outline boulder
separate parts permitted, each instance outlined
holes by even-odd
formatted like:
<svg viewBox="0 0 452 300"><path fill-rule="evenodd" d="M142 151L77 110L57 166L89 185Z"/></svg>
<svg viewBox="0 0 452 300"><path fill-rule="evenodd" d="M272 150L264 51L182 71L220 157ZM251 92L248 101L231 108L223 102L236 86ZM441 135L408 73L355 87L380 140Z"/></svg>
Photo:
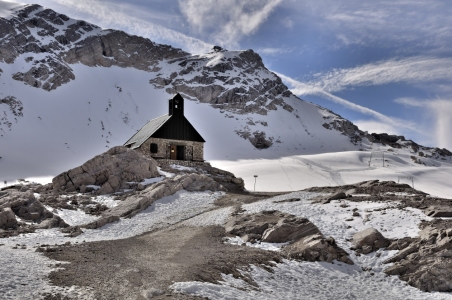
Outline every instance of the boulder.
<svg viewBox="0 0 452 300"><path fill-rule="evenodd" d="M39 229L58 227L67 227L68 225L59 217L55 215L44 207L44 206L35 196L32 190L29 190L25 192L21 192L16 190L10 190L8 196L4 197L0 199L0 211L7 212L8 217L11 221L11 211L13 214L15 220L16 216L25 221L33 222L33 227ZM1 217L0 220L4 220Z"/></svg>
<svg viewBox="0 0 452 300"><path fill-rule="evenodd" d="M331 200L335 200L346 199L347 197L346 193L342 191L337 193L336 193L331 196L327 197L320 201L323 205L324 204L330 203Z"/></svg>
<svg viewBox="0 0 452 300"><path fill-rule="evenodd" d="M145 179L159 176L156 162L151 158L149 158L138 152L122 146L118 146L108 150L108 151L93 158L82 165L61 174L52 179L54 189L69 192L86 190L86 186L95 185L102 187L96 192L99 194L109 194L118 191L126 185L126 182L139 182Z"/></svg>
<svg viewBox="0 0 452 300"><path fill-rule="evenodd" d="M431 206L424 210L424 212L427 216L434 217L452 217L452 209L451 207L441 206Z"/></svg>
<svg viewBox="0 0 452 300"><path fill-rule="evenodd" d="M394 263L388 268L386 268L384 272L389 275L398 275L400 279L405 281L412 286L416 287L423 291L430 292L436 291L441 292L452 292L452 232L449 220L434 220L429 226L425 226L419 234L419 237L409 240L405 240L397 244L403 244L403 249L387 260L383 263ZM398 243L395 240L393 244Z"/></svg>
<svg viewBox="0 0 452 300"><path fill-rule="evenodd" d="M0 229L5 229L14 228L17 226L17 222L16 217L13 211L8 207L6 207L0 210Z"/></svg>
<svg viewBox="0 0 452 300"><path fill-rule="evenodd" d="M278 221L278 223L273 226L265 231L262 236L262 241L266 242L275 243L282 243L290 241L294 241L307 236L320 233L319 229L306 218L298 218L295 217L291 218L283 218Z"/></svg>
<svg viewBox="0 0 452 300"><path fill-rule="evenodd" d="M240 215L232 218L226 223L225 228L227 233L240 236L243 241L252 243L257 241L275 243L281 243L290 242L290 244L283 246L282 251L286 257L293 259L299 259L311 261L326 261L330 262L337 260L349 264L353 264L345 251L336 245L335 240L331 237L325 238L318 228L307 219L284 213L277 211L263 211L258 213L247 215Z"/></svg>
<svg viewBox="0 0 452 300"><path fill-rule="evenodd" d="M383 236L379 231L373 228L369 228L359 232L355 233L352 241L356 248L366 254L377 250L380 248L389 247L390 241Z"/></svg>
<svg viewBox="0 0 452 300"><path fill-rule="evenodd" d="M294 259L300 259L308 261L326 261L331 263L334 259L351 265L354 263L348 257L348 253L341 248L337 246L333 238L332 237L326 238L321 234L315 234L303 238L291 244L284 247L283 251L289 258Z"/></svg>
<svg viewBox="0 0 452 300"><path fill-rule="evenodd" d="M277 211L271 210L273 211L263 211L259 213L248 215L240 215L233 218L228 221L225 226L225 229L227 233L235 235L242 237L243 236L252 234L256 239L260 240L262 236L267 229L276 225L279 220L289 215Z"/></svg>

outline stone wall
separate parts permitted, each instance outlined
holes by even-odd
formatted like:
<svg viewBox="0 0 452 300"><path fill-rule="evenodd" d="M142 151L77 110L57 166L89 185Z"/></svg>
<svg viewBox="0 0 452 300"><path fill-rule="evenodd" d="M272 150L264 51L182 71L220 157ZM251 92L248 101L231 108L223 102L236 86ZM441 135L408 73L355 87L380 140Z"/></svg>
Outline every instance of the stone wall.
<svg viewBox="0 0 452 300"><path fill-rule="evenodd" d="M200 161L204 161L203 149L204 143L202 142L189 141L166 139L150 138L139 147L140 148L134 149L139 151L145 155L157 159L170 159L170 145L186 146L185 159L187 160ZM157 144L158 148L158 153L151 153L151 143Z"/></svg>

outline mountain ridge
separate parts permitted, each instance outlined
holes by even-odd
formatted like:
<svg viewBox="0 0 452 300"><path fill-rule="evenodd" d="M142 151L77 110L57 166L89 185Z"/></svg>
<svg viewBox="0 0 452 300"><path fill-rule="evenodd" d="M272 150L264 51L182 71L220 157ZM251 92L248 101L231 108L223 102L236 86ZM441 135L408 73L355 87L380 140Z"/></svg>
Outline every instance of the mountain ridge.
<svg viewBox="0 0 452 300"><path fill-rule="evenodd" d="M72 164L80 163L98 153L104 148L123 143L151 117L143 111L150 110L163 112L158 103L177 91L194 104L209 104L216 112L197 105L189 110L195 120L195 127L204 127L210 141L216 141L207 158L225 158L278 157L296 154L307 154L354 150L373 150L372 143L395 148L404 148L428 158L439 159L452 155L448 150L421 146L403 137L384 134L371 134L362 131L350 121L327 109L300 99L293 95L277 75L266 68L260 56L252 50L238 51L228 51L217 47L211 52L199 55L193 55L171 46L157 44L148 39L128 34L122 31L102 28L84 21L75 20L39 5L34 4L15 9L8 17L0 17L0 80L5 88L0 93L0 106L4 110L0 123L0 138L9 144L18 139L28 139L23 134L34 134L40 138L39 147L45 152L47 147L57 148L61 146L81 155ZM37 99L47 106L46 117L33 113L39 109L30 103ZM226 153L218 144L225 135L228 145L234 153ZM81 131L68 138L55 131L59 128L69 131ZM55 157L45 162L59 164L64 157L62 153L60 158ZM72 165L66 164L49 172L53 175ZM84 149L87 138L92 142L92 151ZM13 156L14 149L9 147L3 157ZM219 125L218 115L230 120ZM49 111L57 107L59 116L51 115ZM66 108L60 107L66 98L70 100ZM121 108L116 110L113 98L117 99ZM43 158L42 154L34 153L34 158L39 160ZM47 121L47 126L41 126L43 118ZM40 126L47 132L36 132ZM213 119L202 120L206 115ZM87 82L86 77L97 82ZM92 130L94 123L99 124ZM73 123L67 123L73 117ZM23 147L30 145L24 142ZM145 97L154 98L149 101Z"/></svg>

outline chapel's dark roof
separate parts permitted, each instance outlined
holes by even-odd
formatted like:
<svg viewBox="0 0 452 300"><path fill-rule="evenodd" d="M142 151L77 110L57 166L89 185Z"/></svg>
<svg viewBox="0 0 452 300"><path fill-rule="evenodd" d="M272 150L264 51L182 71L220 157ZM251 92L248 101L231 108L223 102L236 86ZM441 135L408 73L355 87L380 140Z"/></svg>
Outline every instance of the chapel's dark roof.
<svg viewBox="0 0 452 300"><path fill-rule="evenodd" d="M139 147L148 139L167 121L172 117L169 115L164 115L157 118L151 120L147 123L133 136L123 145L126 146L131 145L131 148L134 149Z"/></svg>
<svg viewBox="0 0 452 300"><path fill-rule="evenodd" d="M143 143L151 137L157 138L179 140L202 142L206 142L205 141L183 114L184 109L184 99L177 93L173 98L169 100L169 114L167 114L151 120L147 123L133 136L123 145L128 146L133 149L140 147Z"/></svg>

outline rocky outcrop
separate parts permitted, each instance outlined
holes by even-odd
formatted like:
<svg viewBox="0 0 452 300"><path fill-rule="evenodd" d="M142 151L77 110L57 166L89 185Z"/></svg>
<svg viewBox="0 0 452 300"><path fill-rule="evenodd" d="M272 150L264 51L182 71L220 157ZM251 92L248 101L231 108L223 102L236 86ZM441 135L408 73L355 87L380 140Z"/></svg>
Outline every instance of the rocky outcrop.
<svg viewBox="0 0 452 300"><path fill-rule="evenodd" d="M16 217L14 213L10 207L5 207L2 209L0 209L0 229L8 229L13 228L13 229L17 227L17 221Z"/></svg>
<svg viewBox="0 0 452 300"><path fill-rule="evenodd" d="M382 248L389 247L390 241L383 236L379 231L373 228L369 228L362 231L355 233L353 237L352 241L354 245L354 250L359 253L367 254Z"/></svg>
<svg viewBox="0 0 452 300"><path fill-rule="evenodd" d="M334 238L330 237L325 238L322 234L317 234L309 236L305 237L291 244L284 247L282 251L286 254L288 258L295 259L299 259L309 261L326 261L331 263L334 260L353 265L353 261L348 257L348 253L341 248L336 245Z"/></svg>
<svg viewBox="0 0 452 300"><path fill-rule="evenodd" d="M452 208L449 206L431 206L424 210L424 212L427 216L434 217L452 217Z"/></svg>
<svg viewBox="0 0 452 300"><path fill-rule="evenodd" d="M4 192L0 198L0 237L15 235L26 232L31 232L35 229L44 229L58 227L67 227L68 225L58 216L49 211L35 196L34 191L26 189L23 190L11 188ZM24 221L33 224L25 224Z"/></svg>
<svg viewBox="0 0 452 300"><path fill-rule="evenodd" d="M155 184L136 194L128 197L117 206L106 211L102 214L100 219L85 225L82 227L94 229L101 227L107 224L118 220L122 217L132 217L141 211L145 209L155 201L164 197L169 196L183 189L190 191L203 191L207 190L214 191L222 191L226 190L223 186L208 176L204 175L191 173L191 174L178 175L172 178L168 178L160 182Z"/></svg>
<svg viewBox="0 0 452 300"><path fill-rule="evenodd" d="M245 241L255 242L257 240L276 243L282 243L296 240L305 236L320 233L317 227L308 220L304 218L299 218L276 211L264 211L260 213L249 215L239 216L232 219L225 225L226 231L228 233L239 236Z"/></svg>
<svg viewBox="0 0 452 300"><path fill-rule="evenodd" d="M230 234L240 236L243 241L253 243L257 241L275 243L283 243L290 242L289 245L283 246L282 251L287 258L311 261L325 261L330 262L337 260L349 264L353 264L344 250L337 246L332 237L325 238L318 228L307 219L294 216L277 211L263 211L263 212L247 215L240 215L233 218L226 223L225 228L226 232Z"/></svg>
<svg viewBox="0 0 452 300"><path fill-rule="evenodd" d="M385 273L389 275L398 275L400 279L405 281L410 285L418 288L423 291L432 292L432 291L447 292L452 292L452 235L451 222L448 220L443 220L427 225L420 233L418 238L401 243L394 241L388 249L401 250L395 255L384 262L387 263L395 263L386 269Z"/></svg>
<svg viewBox="0 0 452 300"><path fill-rule="evenodd" d="M317 203L319 202L323 204L327 204L331 202L333 200L337 200L349 198L345 192L341 191L329 196L322 196L316 197L314 202Z"/></svg>
<svg viewBox="0 0 452 300"><path fill-rule="evenodd" d="M12 96L7 96L4 98L0 99L0 110L4 113L0 115L0 131L4 131L8 130L11 131L12 124L18 122L18 118L23 117L23 105L21 101L16 98Z"/></svg>
<svg viewBox="0 0 452 300"><path fill-rule="evenodd" d="M22 81L26 84L37 88L41 88L47 91L53 90L66 83L70 81L75 79L75 75L72 73L72 69L65 63L53 57L48 57L39 61L34 61L32 67L28 71L15 73L12 78L19 81ZM33 59L32 57L29 58Z"/></svg>
<svg viewBox="0 0 452 300"><path fill-rule="evenodd" d="M0 62L13 63L22 54L27 53L31 54L25 60L26 71L15 73L13 79L21 81L28 85L49 91L56 89L62 85L76 79L68 64L82 63L88 66L105 66L133 67L141 70L152 71L159 70L156 66L161 60L178 58L189 54L181 50L167 45L159 45L145 38L129 35L121 31L113 30L103 30L97 26L84 21L72 20L64 15L38 5L27 5L13 13L12 18L0 18ZM45 58L38 60L34 60L34 54L45 54Z"/></svg>
<svg viewBox="0 0 452 300"><path fill-rule="evenodd" d="M152 158L149 158L136 151L121 146L117 146L108 150L108 151L93 158L82 165L56 176L52 181L55 189L69 192L76 191L84 191L88 185L92 185L101 186L97 193L102 194L108 194L130 187L125 183L130 182L139 182L145 179L159 176L156 163Z"/></svg>
<svg viewBox="0 0 452 300"><path fill-rule="evenodd" d="M348 120L344 119L330 111L333 115L324 118L325 122L322 126L327 129L332 130L336 130L349 137L354 144L359 144L357 143L361 141L364 134L358 127Z"/></svg>
<svg viewBox="0 0 452 300"><path fill-rule="evenodd" d="M161 45L154 43L148 39L128 34L122 31L113 30L105 31L101 35L91 36L75 43L73 47L62 55L65 61L71 64L79 62L88 66L99 66L108 67L112 66L129 67L147 71L159 71L157 65L161 60L168 59L172 59L188 55L188 53L176 48L166 45Z"/></svg>

